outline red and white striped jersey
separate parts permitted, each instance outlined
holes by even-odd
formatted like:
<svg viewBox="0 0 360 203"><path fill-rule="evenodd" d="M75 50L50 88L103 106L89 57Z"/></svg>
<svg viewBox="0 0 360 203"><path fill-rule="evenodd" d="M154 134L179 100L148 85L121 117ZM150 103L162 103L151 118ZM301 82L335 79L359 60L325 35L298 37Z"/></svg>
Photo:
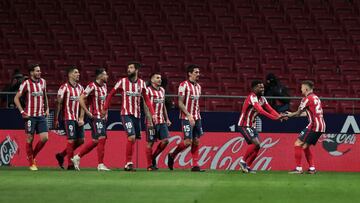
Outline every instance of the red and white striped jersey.
<svg viewBox="0 0 360 203"><path fill-rule="evenodd" d="M140 118L141 114L140 108L142 95L144 94L148 94L145 82L141 79L139 79L135 82L132 82L126 77L121 79L114 85L113 91L119 91L122 96L122 100L121 115L132 115L137 118Z"/></svg>
<svg viewBox="0 0 360 203"><path fill-rule="evenodd" d="M84 95L88 97L88 101L90 105L90 111L95 118L97 118L101 119L101 112L104 108L104 106L107 94L107 86L105 82L101 87L96 81L94 82L89 83L83 92Z"/></svg>
<svg viewBox="0 0 360 203"><path fill-rule="evenodd" d="M178 95L184 97L184 104L188 112L193 116L194 120L196 120L201 119L200 112L199 101L201 94L201 88L200 84L196 83L193 83L187 80L181 83L180 84L178 90ZM180 110L180 119L185 119L187 120L186 114Z"/></svg>
<svg viewBox="0 0 360 203"><path fill-rule="evenodd" d="M26 106L24 110L27 114L28 115L32 117L43 116L45 115L44 104L45 106L46 81L41 78L37 81L33 81L32 79L28 79L23 82L20 86L18 92L22 95L26 94Z"/></svg>
<svg viewBox="0 0 360 203"><path fill-rule="evenodd" d="M148 94L149 98L153 106L155 112L156 118L154 121L154 123L155 125L165 123L164 112L165 105L164 107L165 99L165 92L164 88L160 87L159 89L155 89L153 86L149 86L148 88L147 86Z"/></svg>
<svg viewBox="0 0 360 203"><path fill-rule="evenodd" d="M259 104L262 108L262 106L269 105L265 97L261 96L262 97L259 97L254 93L253 92L249 94L245 100L242 107L242 110L238 124L238 126L247 127L255 127L256 125L255 119L258 114L260 113L254 106L254 105Z"/></svg>
<svg viewBox="0 0 360 203"><path fill-rule="evenodd" d="M62 105L63 117L64 120L78 120L79 116L80 105L79 102L80 96L82 93L84 89L83 88L79 83L75 86L71 85L68 81L67 83L65 83L60 87L58 91L58 95L63 101Z"/></svg>
<svg viewBox="0 0 360 203"><path fill-rule="evenodd" d="M325 132L326 128L326 126L323 115L323 111L321 102L319 98L314 93L310 93L310 94L303 98L300 104L299 109L306 112L309 123L307 127L309 129L314 131L315 132Z"/></svg>

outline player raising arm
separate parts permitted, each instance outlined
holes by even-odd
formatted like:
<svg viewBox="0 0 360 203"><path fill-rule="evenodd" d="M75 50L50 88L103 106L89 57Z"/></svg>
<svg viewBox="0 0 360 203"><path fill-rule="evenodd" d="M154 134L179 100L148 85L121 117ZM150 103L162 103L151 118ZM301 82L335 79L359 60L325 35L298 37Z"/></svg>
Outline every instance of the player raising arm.
<svg viewBox="0 0 360 203"><path fill-rule="evenodd" d="M127 73L128 77L123 78L119 79L107 97L104 109L101 114L105 115L110 105L111 99L118 91L122 96L121 116L123 125L128 137L126 146L125 159L126 163L124 169L126 171L135 171L133 162L132 161L132 157L136 140L141 138L140 110L141 98L143 98L150 112L152 117L155 118L154 110L151 102L147 94L147 90L145 82L138 77L138 73L141 66L140 62L129 62L127 68Z"/></svg>
<svg viewBox="0 0 360 203"><path fill-rule="evenodd" d="M256 129L256 117L260 114L269 118L273 120L278 120L282 118L269 104L264 96L264 85L262 81L254 80L251 85L252 91L246 98L242 107L242 110L238 124L238 128L241 134L244 138L248 145L247 150L243 158L240 162L240 165L243 172L248 173L248 172L255 173L250 167L253 162L256 158L260 149L260 138L258 133Z"/></svg>
<svg viewBox="0 0 360 203"><path fill-rule="evenodd" d="M303 173L301 162L302 156L302 152L304 152L307 161L309 165L308 173L312 174L316 174L315 163L314 165L313 155L310 149L311 144L315 146L317 142L321 135L325 132L326 126L323 115L323 111L321 102L317 95L315 95L313 91L314 87L314 83L311 81L303 81L301 84L301 92L304 97L301 101L299 108L296 112L289 112L285 115L291 118L291 117L295 117L300 116L305 114L308 118L309 123L305 129L303 129L294 144L295 154L295 158L296 168L292 171L288 173L301 174Z"/></svg>

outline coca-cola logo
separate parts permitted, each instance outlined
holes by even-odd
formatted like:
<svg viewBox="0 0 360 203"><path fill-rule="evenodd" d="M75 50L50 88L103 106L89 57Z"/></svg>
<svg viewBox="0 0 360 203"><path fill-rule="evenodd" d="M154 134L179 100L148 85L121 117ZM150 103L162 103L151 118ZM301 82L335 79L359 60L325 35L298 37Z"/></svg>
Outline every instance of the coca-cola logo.
<svg viewBox="0 0 360 203"><path fill-rule="evenodd" d="M352 146L355 144L356 140L356 134L360 132L359 127L356 120L354 116L347 116L347 117L340 132L341 133L329 134L323 134L320 140L318 141L322 142L323 148L327 151L328 151L330 155L335 156L341 156L351 151Z"/></svg>
<svg viewBox="0 0 360 203"><path fill-rule="evenodd" d="M238 136L230 139L221 145L217 145L215 146L207 144L202 145L199 150L199 160L198 162L199 166L205 166L210 169L238 170L240 169L240 161L245 151L247 145L243 137ZM259 153L253 165L254 170L271 170L271 162L273 158L270 156L266 156L266 152L280 142L280 138L275 140L269 137L263 140L261 144L261 148ZM175 162L176 167L184 168L188 168L192 166L192 162L191 147L189 147L182 152L176 157ZM169 147L166 151L162 152L158 158L159 163L162 162L167 166L167 156L168 152L172 152L176 147L178 143L182 142L182 137L177 135L169 138Z"/></svg>
<svg viewBox="0 0 360 203"><path fill-rule="evenodd" d="M335 156L341 156L347 153L352 150L351 149L352 145L354 145L356 141L356 135L354 134L338 133L340 134L323 134L320 140L322 143L324 149L329 152L330 155Z"/></svg>
<svg viewBox="0 0 360 203"><path fill-rule="evenodd" d="M9 166L12 159L17 152L18 150L18 146L16 142L9 137L11 136L7 136L0 144L0 166Z"/></svg>

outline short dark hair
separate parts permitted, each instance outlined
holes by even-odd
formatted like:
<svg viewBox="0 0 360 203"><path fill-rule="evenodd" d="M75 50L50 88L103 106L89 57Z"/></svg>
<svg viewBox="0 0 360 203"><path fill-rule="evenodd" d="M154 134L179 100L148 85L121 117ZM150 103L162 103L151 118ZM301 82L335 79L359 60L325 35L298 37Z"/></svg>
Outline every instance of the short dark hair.
<svg viewBox="0 0 360 203"><path fill-rule="evenodd" d="M307 85L310 89L314 89L314 82L310 80L304 80L306 81L302 81L301 84L303 85Z"/></svg>
<svg viewBox="0 0 360 203"><path fill-rule="evenodd" d="M69 66L71 67L67 68L66 72L68 73L66 74L72 73L75 69L79 69L75 66Z"/></svg>
<svg viewBox="0 0 360 203"><path fill-rule="evenodd" d="M95 74L96 78L105 71L107 70L104 68L98 68L95 70Z"/></svg>
<svg viewBox="0 0 360 203"><path fill-rule="evenodd" d="M262 84L263 84L263 81L259 80L253 80L251 84L251 87L252 89L256 87L257 85Z"/></svg>
<svg viewBox="0 0 360 203"><path fill-rule="evenodd" d="M195 64L191 64L187 66L187 76L189 73L193 73L194 69L199 68L201 68L197 65Z"/></svg>
<svg viewBox="0 0 360 203"><path fill-rule="evenodd" d="M39 67L39 64L30 64L28 67L28 71L29 73L34 71L36 67Z"/></svg>
<svg viewBox="0 0 360 203"><path fill-rule="evenodd" d="M137 69L141 68L142 64L140 62L134 61L129 61L127 65L128 66L133 64L135 67L135 69Z"/></svg>
<svg viewBox="0 0 360 203"><path fill-rule="evenodd" d="M160 72L153 72L150 76L150 81L154 75L161 75Z"/></svg>

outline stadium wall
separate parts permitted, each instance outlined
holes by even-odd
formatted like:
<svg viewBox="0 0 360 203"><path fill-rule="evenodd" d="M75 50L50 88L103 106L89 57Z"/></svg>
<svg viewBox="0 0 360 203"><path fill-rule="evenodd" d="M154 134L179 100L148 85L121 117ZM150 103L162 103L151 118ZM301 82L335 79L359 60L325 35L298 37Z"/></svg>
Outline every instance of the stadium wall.
<svg viewBox="0 0 360 203"><path fill-rule="evenodd" d="M359 157L360 149L360 145L356 139L359 134L336 133L337 134L324 134L320 139L314 150L316 166L318 170L325 171L349 171L360 172L360 161ZM199 165L206 169L235 170L239 169L239 162L246 149L246 144L243 139L238 133L228 132L206 132L201 139L201 143ZM297 137L297 133L261 133L262 143L262 147L257 158L254 163L254 170L288 170L294 168L293 153L293 143ZM25 142L23 130L0 130L0 166L27 166L25 150ZM122 131L109 131L105 155L105 163L112 168L121 168L125 165L124 155L126 139L126 134ZM50 131L49 140L47 144L37 158L37 162L40 167L56 167L57 163L55 157L55 153L64 149L66 141L64 136L57 134L58 131ZM159 157L159 168L166 168L166 156L168 152L174 149L177 143L181 141L182 133L177 131L171 133L170 144ZM138 168L146 168L145 147L144 132L143 138L137 143L135 161ZM175 163L175 167L185 169L191 167L191 158L190 147L178 156ZM81 167L95 167L97 163L96 149L81 160ZM90 141L90 131L86 131L86 141ZM304 157L303 162L303 166L307 168Z"/></svg>

